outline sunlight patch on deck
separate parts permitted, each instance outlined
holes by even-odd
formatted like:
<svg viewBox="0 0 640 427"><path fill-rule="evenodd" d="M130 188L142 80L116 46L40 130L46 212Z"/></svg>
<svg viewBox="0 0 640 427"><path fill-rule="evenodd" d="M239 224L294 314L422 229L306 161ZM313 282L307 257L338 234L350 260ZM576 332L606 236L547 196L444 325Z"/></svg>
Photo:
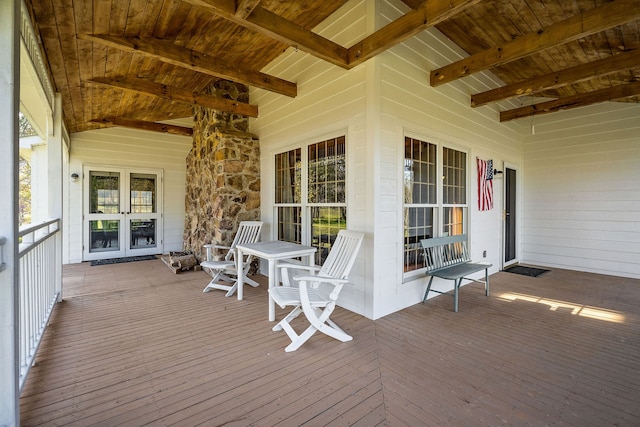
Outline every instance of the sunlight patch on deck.
<svg viewBox="0 0 640 427"><path fill-rule="evenodd" d="M535 296L515 293L503 293L498 296L499 298L510 301L523 301L540 304L547 305L550 311L567 310L573 315L599 320L616 323L625 323L625 316L621 313L616 311L595 307L578 304Z"/></svg>

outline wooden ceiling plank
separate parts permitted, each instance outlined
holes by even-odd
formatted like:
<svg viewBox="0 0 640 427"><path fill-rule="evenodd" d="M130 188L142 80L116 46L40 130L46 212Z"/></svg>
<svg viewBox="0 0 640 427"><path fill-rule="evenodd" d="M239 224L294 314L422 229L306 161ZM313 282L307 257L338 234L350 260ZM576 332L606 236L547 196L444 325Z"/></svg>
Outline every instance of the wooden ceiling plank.
<svg viewBox="0 0 640 427"><path fill-rule="evenodd" d="M243 84L260 88L294 98L297 94L297 84L254 70L242 70L232 64L225 63L203 53L185 49L163 40L145 38L112 36L106 35L96 35L78 34L79 38L110 46L126 51L139 53L143 55L151 56L168 63L195 71L238 82Z"/></svg>
<svg viewBox="0 0 640 427"><path fill-rule="evenodd" d="M512 120L524 117L535 116L589 105L603 102L616 100L640 95L640 82L628 83L587 93L583 93L568 97L545 102L500 112L500 122Z"/></svg>
<svg viewBox="0 0 640 427"><path fill-rule="evenodd" d="M597 61L576 66L532 78L516 83L473 95L471 97L471 106L476 107L490 103L515 97L522 96L538 92L547 89L552 89L561 86L570 84L598 76L602 76L628 69L636 67L640 64L640 50L623 53Z"/></svg>
<svg viewBox="0 0 640 427"><path fill-rule="evenodd" d="M145 19L147 19L146 10L149 5L147 0L142 1L140 0L131 1L127 14L126 24L123 35L128 36L140 36L141 31L144 24Z"/></svg>
<svg viewBox="0 0 640 427"><path fill-rule="evenodd" d="M353 68L369 59L390 48L412 37L427 28L435 26L481 1L479 0L430 0L425 2L419 7L409 12L352 46L348 50L348 68Z"/></svg>
<svg viewBox="0 0 640 427"><path fill-rule="evenodd" d="M66 86L71 94L71 113L74 117L75 123L82 123L84 120L83 113L84 109L79 68L80 63L75 35L75 22L74 11L71 7L64 5L59 6L54 6L54 10L56 26L56 34L57 38L56 42L60 47L63 57L62 70L64 70L63 78L67 80L62 82L62 87ZM54 69L52 64L52 70Z"/></svg>
<svg viewBox="0 0 640 427"><path fill-rule="evenodd" d="M99 119L94 119L90 121L95 123L119 126L150 131L167 133L176 135L191 136L193 135L193 129L185 127L146 121L121 117L110 116L112 117L106 117Z"/></svg>
<svg viewBox="0 0 640 427"><path fill-rule="evenodd" d="M231 1L223 2L216 0L185 0L190 3L200 6L209 10L213 13L244 27L290 46L294 46L299 49L333 64L347 69L347 49L307 29L277 15L257 5L245 19L236 14L235 2Z"/></svg>
<svg viewBox="0 0 640 427"><path fill-rule="evenodd" d="M171 39L177 32L181 28L182 24L192 7L190 4L185 3L180 0L164 0L158 17L153 28L152 36L158 38L164 38ZM94 34L105 34L95 31L94 31Z"/></svg>
<svg viewBox="0 0 640 427"><path fill-rule="evenodd" d="M192 7L178 31L175 35L175 38L171 38L173 44L180 46L179 47L197 50L195 43L198 40L202 38L203 34L206 34L209 28L215 28L215 24L211 23L213 15L207 13L203 13L201 9ZM208 45L207 48L202 50L204 52L210 52L212 46Z"/></svg>
<svg viewBox="0 0 640 427"><path fill-rule="evenodd" d="M88 42L80 40L74 37L74 42L78 60L78 75L81 82L87 78L92 76L93 72L93 67L92 44ZM74 22L76 31L92 31L93 13L93 6L92 2L84 2L74 5ZM82 105L82 122L85 123L93 117L91 113L94 97L91 89L81 87Z"/></svg>
<svg viewBox="0 0 640 427"><path fill-rule="evenodd" d="M138 78L127 77L114 79L102 78L91 79L88 83L94 83L110 87L115 87L147 95L158 97L166 100L183 102L192 105L198 105L217 110L239 114L251 117L258 117L258 107L253 105L207 94L197 93L188 90L161 84L147 80Z"/></svg>
<svg viewBox="0 0 640 427"><path fill-rule="evenodd" d="M580 14L554 24L540 31L530 33L497 47L491 48L431 72L430 77L431 86L436 86L450 82L462 77L522 58L538 51L546 49L578 39L607 29L640 18L640 3L636 0L615 0L604 5L590 9Z"/></svg>
<svg viewBox="0 0 640 427"><path fill-rule="evenodd" d="M164 2L161 0L148 0L147 6L145 7L144 16L139 32L137 35L141 37L149 37L153 36L153 30L160 17L161 9ZM82 33L84 32L78 31Z"/></svg>
<svg viewBox="0 0 640 427"><path fill-rule="evenodd" d="M111 7L110 16L110 34L125 35L125 30L127 22L127 18L131 0L118 0L112 2Z"/></svg>
<svg viewBox="0 0 640 427"><path fill-rule="evenodd" d="M468 29L466 23L470 18L474 9L470 8L460 13L453 18L438 26L438 30L444 34L448 38L452 40L458 40L457 45L469 54L473 54L491 47L485 28L479 25L471 33Z"/></svg>

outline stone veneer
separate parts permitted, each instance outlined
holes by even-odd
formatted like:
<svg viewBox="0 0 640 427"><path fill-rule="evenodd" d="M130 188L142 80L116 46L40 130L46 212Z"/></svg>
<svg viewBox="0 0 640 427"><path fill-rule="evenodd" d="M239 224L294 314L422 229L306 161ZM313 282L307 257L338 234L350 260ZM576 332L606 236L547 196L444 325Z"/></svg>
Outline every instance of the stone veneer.
<svg viewBox="0 0 640 427"><path fill-rule="evenodd" d="M248 117L201 107L194 107L194 120L193 145L186 159L186 183L184 249L192 252L200 262L207 256L202 245L211 243L230 246L236 233L239 222L245 220L260 220L260 176L259 165L260 157L259 142L256 136L248 132ZM248 102L248 91L245 86L227 81L217 81L207 91L218 96L243 102Z"/></svg>

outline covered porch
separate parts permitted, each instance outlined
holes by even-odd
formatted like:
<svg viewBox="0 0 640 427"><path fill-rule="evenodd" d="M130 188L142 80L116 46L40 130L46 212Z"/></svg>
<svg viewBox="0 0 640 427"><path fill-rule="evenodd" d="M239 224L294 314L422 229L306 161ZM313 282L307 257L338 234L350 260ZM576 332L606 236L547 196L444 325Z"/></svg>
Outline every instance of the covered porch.
<svg viewBox="0 0 640 427"><path fill-rule="evenodd" d="M374 321L338 307L332 318L355 338L344 344L318 334L296 352L285 354L286 334L269 330L274 325L267 320L266 277L256 277L265 286L245 288L245 299L225 298L223 292L201 293L209 277L203 272L187 272L175 275L158 260L101 266L85 263L63 266L63 303L57 304L20 400L22 425L261 425L526 425L635 426L640 424L639 394L640 384L640 296L637 291L640 280L556 269L535 278L500 272L491 276L491 295L485 298L482 285L464 286L460 296L460 313L453 313L451 297L440 296ZM285 313L277 309L278 320Z"/></svg>

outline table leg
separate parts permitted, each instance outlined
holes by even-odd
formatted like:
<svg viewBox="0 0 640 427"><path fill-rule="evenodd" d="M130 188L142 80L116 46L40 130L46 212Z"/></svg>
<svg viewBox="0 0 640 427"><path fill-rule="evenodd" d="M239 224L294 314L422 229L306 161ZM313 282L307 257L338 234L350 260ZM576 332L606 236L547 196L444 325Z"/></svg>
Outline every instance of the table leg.
<svg viewBox="0 0 640 427"><path fill-rule="evenodd" d="M315 265L314 258L314 254L310 254L309 256L308 254L308 264L311 268L312 267Z"/></svg>
<svg viewBox="0 0 640 427"><path fill-rule="evenodd" d="M235 261L236 259L237 282L237 299L242 301L243 297L243 284L244 284L242 271L243 271L242 261L243 257L242 251L238 248L236 248L236 256Z"/></svg>
<svg viewBox="0 0 640 427"><path fill-rule="evenodd" d="M268 268L269 272L268 277L268 284L269 290L278 284L275 283L276 277L276 259L268 259ZM275 321L275 301L271 298L270 293L268 298L269 302L269 321Z"/></svg>

